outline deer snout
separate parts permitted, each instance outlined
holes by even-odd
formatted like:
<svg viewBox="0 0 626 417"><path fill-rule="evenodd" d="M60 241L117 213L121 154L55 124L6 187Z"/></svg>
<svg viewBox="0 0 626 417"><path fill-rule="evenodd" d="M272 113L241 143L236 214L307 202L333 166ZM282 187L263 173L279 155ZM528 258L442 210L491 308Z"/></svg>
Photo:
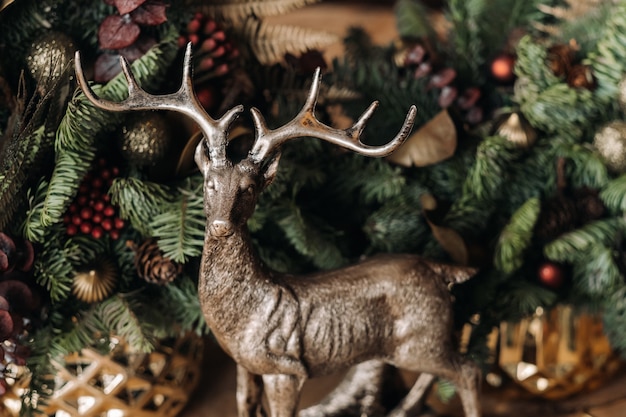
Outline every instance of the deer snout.
<svg viewBox="0 0 626 417"><path fill-rule="evenodd" d="M211 235L215 237L225 237L231 235L233 232L233 228L232 224L228 221L222 220L215 220L210 224L209 228Z"/></svg>

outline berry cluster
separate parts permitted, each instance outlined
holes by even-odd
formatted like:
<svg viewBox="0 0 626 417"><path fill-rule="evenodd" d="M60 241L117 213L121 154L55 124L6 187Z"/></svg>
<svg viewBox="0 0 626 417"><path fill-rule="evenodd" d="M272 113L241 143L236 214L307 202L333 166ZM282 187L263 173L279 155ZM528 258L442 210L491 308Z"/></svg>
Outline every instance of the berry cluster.
<svg viewBox="0 0 626 417"><path fill-rule="evenodd" d="M410 47L403 56L404 58L402 65L413 70L413 77L416 79L427 79L427 89L434 89L439 91L438 102L439 106L444 109L454 106L463 114L465 121L473 125L480 123L483 119L483 110L479 102L482 94L480 89L476 87L470 87L459 91L459 87L455 85L455 81L457 74L453 68L448 67L438 68L436 60L424 45L418 43Z"/></svg>
<svg viewBox="0 0 626 417"><path fill-rule="evenodd" d="M112 239L119 238L121 230L124 226L124 221L117 216L117 210L111 203L108 190L114 179L119 173L119 169L114 166L109 166L106 159L102 158L97 161L97 167L86 175L79 187L78 194L75 200L69 207L68 211L64 217L64 223L66 227L66 233L71 236L81 233L99 239L107 232Z"/></svg>

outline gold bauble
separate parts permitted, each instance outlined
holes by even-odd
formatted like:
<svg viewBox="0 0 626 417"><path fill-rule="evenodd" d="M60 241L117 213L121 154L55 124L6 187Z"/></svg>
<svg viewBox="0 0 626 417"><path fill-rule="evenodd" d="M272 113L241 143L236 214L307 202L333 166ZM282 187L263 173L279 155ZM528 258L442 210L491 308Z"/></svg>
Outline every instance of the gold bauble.
<svg viewBox="0 0 626 417"><path fill-rule="evenodd" d="M53 80L60 77L72 59L76 50L76 46L71 38L65 34L60 32L49 32L32 43L29 51L26 57L26 64L33 78L38 82L42 83Z"/></svg>
<svg viewBox="0 0 626 417"><path fill-rule="evenodd" d="M500 368L518 385L534 395L548 399L561 399L585 391L593 389L609 379L621 366L619 355L612 349L604 332L601 315L577 310L569 305L559 305L548 311L539 308L534 315L515 323L503 322L500 326L500 349L498 355Z"/></svg>
<svg viewBox="0 0 626 417"><path fill-rule="evenodd" d="M495 124L496 128L494 132L498 135L503 137L520 148L526 149L532 146L535 142L537 138L537 134L534 129L521 113L513 112L499 117Z"/></svg>
<svg viewBox="0 0 626 417"><path fill-rule="evenodd" d="M116 284L118 274L116 266L110 259L104 258L99 258L87 269L76 274L73 281L72 290L73 294L80 300L89 303L93 303L101 301L111 294Z"/></svg>
<svg viewBox="0 0 626 417"><path fill-rule="evenodd" d="M595 134L593 144L602 157L608 168L615 173L622 173L626 171L626 122L617 120L607 124L603 127Z"/></svg>
<svg viewBox="0 0 626 417"><path fill-rule="evenodd" d="M121 152L128 161L139 166L148 166L153 165L160 161L165 155L169 147L171 138L168 126L162 114L153 112L143 112L138 114L131 116L126 124L122 127L121 148Z"/></svg>

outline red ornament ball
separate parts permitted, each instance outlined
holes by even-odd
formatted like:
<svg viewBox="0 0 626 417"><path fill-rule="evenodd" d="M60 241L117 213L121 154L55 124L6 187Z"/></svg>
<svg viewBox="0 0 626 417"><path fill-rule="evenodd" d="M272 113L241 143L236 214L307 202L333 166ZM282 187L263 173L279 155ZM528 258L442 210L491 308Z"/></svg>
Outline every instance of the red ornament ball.
<svg viewBox="0 0 626 417"><path fill-rule="evenodd" d="M561 266L551 262L546 262L539 266L538 272L538 276L541 283L546 286L553 289L557 289L561 288L564 283L565 279L565 274L563 269Z"/></svg>
<svg viewBox="0 0 626 417"><path fill-rule="evenodd" d="M514 56L510 54L504 53L495 58L492 62L490 68L492 76L498 81L504 83L508 83L514 80L515 77L514 70L515 63L516 61Z"/></svg>

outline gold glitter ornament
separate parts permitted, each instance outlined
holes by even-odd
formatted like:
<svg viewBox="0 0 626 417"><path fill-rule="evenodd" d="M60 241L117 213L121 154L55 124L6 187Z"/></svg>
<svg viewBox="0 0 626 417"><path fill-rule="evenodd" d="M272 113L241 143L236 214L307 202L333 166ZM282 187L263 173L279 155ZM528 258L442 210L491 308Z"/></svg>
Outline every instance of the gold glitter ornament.
<svg viewBox="0 0 626 417"><path fill-rule="evenodd" d="M76 48L74 41L64 33L52 31L44 35L33 42L26 57L26 64L33 78L37 81L51 81L61 76L66 68L73 58Z"/></svg>
<svg viewBox="0 0 626 417"><path fill-rule="evenodd" d="M151 112L143 112L139 114L130 117L127 123L122 127L121 148L121 152L128 161L139 166L149 166L154 165L164 157L169 147L170 141L170 133L166 122L162 114Z"/></svg>
<svg viewBox="0 0 626 417"><path fill-rule="evenodd" d="M594 139L593 144L602 157L610 171L617 173L621 173L626 172L626 122L617 120L607 124L596 133Z"/></svg>
<svg viewBox="0 0 626 417"><path fill-rule="evenodd" d="M73 281L72 290L73 294L80 300L89 303L93 303L101 301L111 294L116 284L118 273L115 264L109 258L99 258L87 269L76 274Z"/></svg>

